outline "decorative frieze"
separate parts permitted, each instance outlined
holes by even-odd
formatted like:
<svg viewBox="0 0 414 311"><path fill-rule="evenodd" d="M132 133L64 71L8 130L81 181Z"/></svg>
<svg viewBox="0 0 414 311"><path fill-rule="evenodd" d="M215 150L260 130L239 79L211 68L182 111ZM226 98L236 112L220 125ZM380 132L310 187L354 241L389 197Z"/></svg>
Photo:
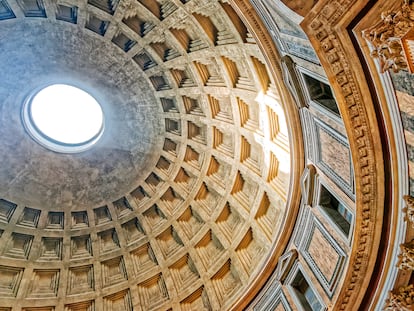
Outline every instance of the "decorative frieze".
<svg viewBox="0 0 414 311"><path fill-rule="evenodd" d="M400 252L399 259L398 268L404 270L414 270L414 240L411 241L400 245L401 253Z"/></svg>
<svg viewBox="0 0 414 311"><path fill-rule="evenodd" d="M414 228L414 198L408 195L406 195L402 198L404 199L406 203L406 207L404 208L405 214L406 212L405 219L406 221L410 222L413 228Z"/></svg>
<svg viewBox="0 0 414 311"><path fill-rule="evenodd" d="M367 41L371 43L373 48L371 56L378 59L380 63L380 71L384 72L391 69L395 72L402 70L409 70L412 74L414 71L414 65L413 58L414 46L411 39L414 33L414 4L409 0L404 0L400 7L392 10L387 10L381 13L381 19L378 23L362 32Z"/></svg>
<svg viewBox="0 0 414 311"><path fill-rule="evenodd" d="M401 287L396 294L392 293L389 294L389 298L387 299L386 304L384 308L384 311L392 311L396 310L405 311L409 311L413 309L414 305L414 285L410 285Z"/></svg>

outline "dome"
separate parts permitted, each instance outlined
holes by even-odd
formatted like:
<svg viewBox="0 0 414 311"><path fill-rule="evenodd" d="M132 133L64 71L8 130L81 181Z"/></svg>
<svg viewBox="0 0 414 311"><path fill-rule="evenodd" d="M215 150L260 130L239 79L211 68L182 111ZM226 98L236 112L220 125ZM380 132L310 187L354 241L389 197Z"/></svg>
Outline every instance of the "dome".
<svg viewBox="0 0 414 311"><path fill-rule="evenodd" d="M340 310L409 309L413 306L405 297L413 294L413 223L414 175L409 165L413 162L413 95L410 52L414 23L401 23L398 16L410 17L414 7L381 0L375 3L360 1L118 0L57 0L0 0L0 277L0 311L263 310ZM43 95L55 87L55 95L46 101ZM76 131L85 135L78 139L66 135ZM86 113L99 116L95 124ZM88 110L88 97L96 108Z"/></svg>
<svg viewBox="0 0 414 311"><path fill-rule="evenodd" d="M289 194L290 170L289 134L279 88L267 67L265 58L255 40L231 6L227 2L211 1L203 5L171 1L130 1L109 3L93 0L81 8L75 3L56 4L51 12L40 5L32 11L23 11L25 16L3 20L0 31L2 50L0 61L4 64L1 75L8 85L0 91L3 112L0 130L2 139L1 158L5 164L0 171L1 207L4 222L13 225L3 230L3 238L7 240L1 260L2 269L16 271L16 290L25 292L24 298L15 298L25 306L43 304L75 310L79 303L97 308L154 309L182 308L229 309L255 281L269 260L283 224ZM92 94L101 107L105 118L105 129L98 140L86 150L70 150L64 140L64 150L45 144L31 134L24 110L41 136L53 137L54 132L43 134L36 118L57 118L46 112L34 113L35 98L46 90L45 85L73 85ZM64 111L59 125L69 118L69 112ZM55 108L63 102L63 98L52 101ZM55 92L69 99L72 95ZM81 103L79 115L87 104ZM33 275L25 281L25 272ZM69 105L75 106L75 100L68 100ZM32 106L27 108L28 95Z"/></svg>

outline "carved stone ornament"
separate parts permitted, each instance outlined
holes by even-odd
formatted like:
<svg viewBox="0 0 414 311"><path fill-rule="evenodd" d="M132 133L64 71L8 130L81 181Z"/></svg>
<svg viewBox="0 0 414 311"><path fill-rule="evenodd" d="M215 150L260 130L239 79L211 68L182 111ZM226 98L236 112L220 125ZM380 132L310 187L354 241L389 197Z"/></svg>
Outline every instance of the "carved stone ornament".
<svg viewBox="0 0 414 311"><path fill-rule="evenodd" d="M384 308L385 311L393 311L397 310L404 311L409 311L413 310L414 304L414 287L411 283L411 285L401 287L398 292L397 294L392 293L390 292Z"/></svg>
<svg viewBox="0 0 414 311"><path fill-rule="evenodd" d="M414 240L410 241L412 242L405 243L400 245L401 253L399 256L399 259L398 268L404 270L414 270Z"/></svg>
<svg viewBox="0 0 414 311"><path fill-rule="evenodd" d="M404 0L400 8L395 10L389 10L382 12L380 22L373 26L363 31L363 35L368 42L370 42L373 48L371 56L379 59L380 65L380 69L382 73L391 69L395 72L402 70L410 70L411 73L414 68L414 64L411 58L409 39L414 29L414 7L413 0ZM406 51L403 50L405 46Z"/></svg>
<svg viewBox="0 0 414 311"><path fill-rule="evenodd" d="M414 198L408 195L407 195L403 197L406 203L406 207L404 208L405 214L406 212L405 219L406 221L410 222L413 228L414 228Z"/></svg>

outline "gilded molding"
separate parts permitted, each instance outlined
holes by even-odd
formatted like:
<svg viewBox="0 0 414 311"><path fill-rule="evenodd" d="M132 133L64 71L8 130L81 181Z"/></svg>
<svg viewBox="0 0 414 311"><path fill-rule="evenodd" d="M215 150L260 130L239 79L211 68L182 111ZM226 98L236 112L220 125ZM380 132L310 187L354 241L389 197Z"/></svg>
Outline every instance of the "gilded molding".
<svg viewBox="0 0 414 311"><path fill-rule="evenodd" d="M379 138L373 127L376 121L372 119L372 114L367 111L373 108L370 98L360 89L365 87L363 75L356 63L352 61L353 57L349 55L351 42L344 40L344 35L347 35L345 18L349 19L349 14L357 14L358 0L337 0L335 1L319 1L312 11L303 21L302 26L310 39L320 59L333 87L344 121L347 125L355 172L356 198L356 222L354 230L354 239L352 250L343 284L336 303L338 310L357 309L367 285L367 279L373 271L380 235L380 230L376 229L382 225L380 219L383 210L378 208L381 200L378 181L383 174L382 168L378 166L376 159L382 151L375 147L375 143Z"/></svg>
<svg viewBox="0 0 414 311"><path fill-rule="evenodd" d="M400 245L401 252L399 256L398 255L399 259L398 268L404 270L414 270L414 240L411 241Z"/></svg>
<svg viewBox="0 0 414 311"><path fill-rule="evenodd" d="M411 285L400 287L397 294L395 294L390 292L389 294L389 298L387 299L386 304L384 308L385 311L396 311L394 310L408 311L413 310L414 304L414 287L411 283Z"/></svg>
<svg viewBox="0 0 414 311"><path fill-rule="evenodd" d="M409 222L414 229L414 197L408 196L410 195L405 195L403 198L406 204L406 207L404 208L405 216L405 220Z"/></svg>
<svg viewBox="0 0 414 311"><path fill-rule="evenodd" d="M380 69L382 73L388 70L392 70L396 72L409 69L414 66L409 56L409 45L405 45L405 36L414 28L414 5L411 0L404 0L399 8L392 10L387 10L381 13L381 19L378 23L363 31L363 35L367 41L371 44L372 48L371 57L378 58L380 65Z"/></svg>

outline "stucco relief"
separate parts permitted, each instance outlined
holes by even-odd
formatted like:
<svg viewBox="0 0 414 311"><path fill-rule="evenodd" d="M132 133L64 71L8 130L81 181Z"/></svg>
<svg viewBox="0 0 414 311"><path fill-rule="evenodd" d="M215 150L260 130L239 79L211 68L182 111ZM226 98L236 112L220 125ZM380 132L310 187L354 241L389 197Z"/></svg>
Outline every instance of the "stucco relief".
<svg viewBox="0 0 414 311"><path fill-rule="evenodd" d="M407 195L403 197L406 203L406 207L404 209L406 215L405 216L405 220L409 222L414 229L414 198L408 195Z"/></svg>
<svg viewBox="0 0 414 311"><path fill-rule="evenodd" d="M389 294L389 298L387 299L386 304L384 308L384 311L393 311L397 310L404 311L409 311L413 309L414 305L414 288L413 284L408 286L404 286L400 288L396 294L392 293Z"/></svg>
<svg viewBox="0 0 414 311"><path fill-rule="evenodd" d="M378 23L367 29L363 33L367 41L370 42L373 48L371 56L379 59L381 73L391 69L395 72L409 69L414 66L413 62L410 59L410 50L405 41L413 30L414 22L414 5L411 0L404 0L400 8L393 10L387 10L381 13L381 19Z"/></svg>
<svg viewBox="0 0 414 311"><path fill-rule="evenodd" d="M411 241L400 245L401 252L399 256L399 260L398 267L399 268L403 270L414 270L414 240Z"/></svg>

